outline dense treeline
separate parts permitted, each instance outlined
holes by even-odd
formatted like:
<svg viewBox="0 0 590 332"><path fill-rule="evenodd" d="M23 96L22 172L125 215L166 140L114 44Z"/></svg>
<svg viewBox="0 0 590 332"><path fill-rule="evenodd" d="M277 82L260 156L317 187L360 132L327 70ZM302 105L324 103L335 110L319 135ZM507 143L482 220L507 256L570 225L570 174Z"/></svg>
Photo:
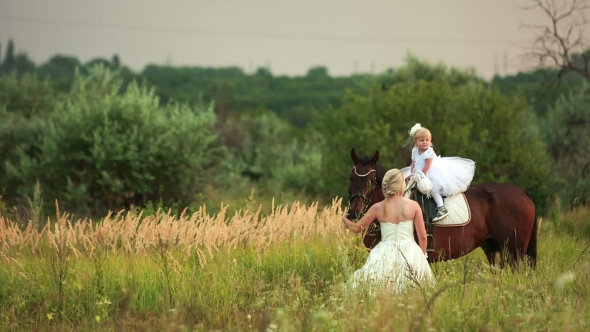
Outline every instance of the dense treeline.
<svg viewBox="0 0 590 332"><path fill-rule="evenodd" d="M326 204L335 196L345 196L351 147L364 154L380 151L382 163L387 167L403 167L410 163L409 152L401 147L409 128L418 121L432 130L437 153L445 156L458 155L477 161L475 183L490 180L514 183L527 190L543 210L557 193L565 204L587 203L590 196L590 164L588 156L590 141L590 90L584 80L566 75L555 85L554 73L548 69L485 81L470 71L429 64L410 55L403 67L389 70L379 75L355 75L347 77L331 77L324 67L311 68L307 75L299 77L273 76L265 67L249 75L238 68L177 67L149 65L140 73L131 72L116 55L110 60L96 59L84 64L74 57L57 55L37 67L24 53L16 54L11 41L0 63L0 212L9 213L25 210L36 218L53 210L55 198L69 211L90 215L99 215L113 209L158 205L180 207L204 204L219 206L218 200L231 200L251 194L288 199L318 200Z"/></svg>
<svg viewBox="0 0 590 332"><path fill-rule="evenodd" d="M97 58L85 63L80 62L77 58L58 54L49 59L46 63L37 66L23 53L15 55L14 44L10 42L5 57L4 72L16 70L20 73L35 73L40 79L48 78L55 89L65 93L69 90L75 78L76 69L83 74L87 74L90 67L99 64L113 70L119 70L119 74L126 84L134 80L153 87L163 104L171 100L183 103L195 104L203 100L215 100L216 113L238 113L254 109L265 109L270 110L300 128L306 125L314 110L321 110L331 106L339 106L344 91L348 89L358 93L364 93L375 78L370 75L358 75L347 77L331 77L325 67L311 68L305 76L299 77L275 76L266 68L260 68L253 74L248 75L240 68L235 67L225 68L177 67L162 65L148 65L140 73L135 73L122 64L118 56L114 55L111 60Z"/></svg>

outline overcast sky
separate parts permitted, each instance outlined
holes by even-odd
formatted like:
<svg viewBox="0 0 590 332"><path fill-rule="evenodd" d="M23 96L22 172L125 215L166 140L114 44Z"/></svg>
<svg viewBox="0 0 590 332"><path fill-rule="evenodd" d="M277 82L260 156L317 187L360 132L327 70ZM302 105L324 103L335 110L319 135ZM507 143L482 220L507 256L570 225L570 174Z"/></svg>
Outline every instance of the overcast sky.
<svg viewBox="0 0 590 332"><path fill-rule="evenodd" d="M541 13L521 10L516 5L530 3L524 0L291 0L73 0L0 0L0 40L3 54L9 37L14 40L18 51L25 51L38 64L57 54L74 55L84 62L96 57L111 58L116 52L124 64L139 72L148 63L160 64L214 66L238 66L249 72L268 64L273 74L302 75L312 66L325 65L332 75L348 75L354 72L379 72L387 68L400 66L408 50L431 62L442 61L453 66L474 67L479 75L490 78L497 69L498 74L513 73L523 68L523 63L515 58L523 52L519 47L532 39L534 34L531 30L519 29L520 22L537 23L545 21Z"/></svg>

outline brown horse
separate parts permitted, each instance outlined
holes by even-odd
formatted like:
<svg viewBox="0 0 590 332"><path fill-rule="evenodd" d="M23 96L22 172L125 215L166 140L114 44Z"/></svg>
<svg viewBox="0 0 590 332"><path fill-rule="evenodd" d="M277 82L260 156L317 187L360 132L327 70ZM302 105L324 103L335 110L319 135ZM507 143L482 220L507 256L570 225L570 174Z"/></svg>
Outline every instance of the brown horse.
<svg viewBox="0 0 590 332"><path fill-rule="evenodd" d="M500 266L504 267L506 260L513 266L526 256L531 267L535 268L537 256L537 225L536 208L528 194L516 186L495 182L487 182L470 186L464 194L470 207L471 221L463 226L447 227L433 227L434 251L428 253L429 262L444 261L461 257L479 247L483 249L490 264L495 266L498 253L501 257ZM359 158L353 148L350 153L354 164L350 176L348 193L349 197L349 215L351 219L359 219L374 204L384 199L381 182L386 171L378 162L379 158L378 150L372 157L364 156ZM380 223L375 219L363 237L363 243L368 249L372 249L381 240Z"/></svg>

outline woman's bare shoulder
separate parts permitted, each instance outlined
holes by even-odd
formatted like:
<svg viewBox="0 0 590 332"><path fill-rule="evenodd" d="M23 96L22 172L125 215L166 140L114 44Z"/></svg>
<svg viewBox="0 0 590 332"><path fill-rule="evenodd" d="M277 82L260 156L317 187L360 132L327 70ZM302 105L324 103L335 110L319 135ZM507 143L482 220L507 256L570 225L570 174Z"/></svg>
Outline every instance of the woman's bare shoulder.
<svg viewBox="0 0 590 332"><path fill-rule="evenodd" d="M415 201L405 197L404 198L403 202L408 206L415 207L413 208L418 207L419 207L418 202Z"/></svg>
<svg viewBox="0 0 590 332"><path fill-rule="evenodd" d="M412 202L416 203L415 201L411 199L406 197L402 197L403 202L407 203Z"/></svg>
<svg viewBox="0 0 590 332"><path fill-rule="evenodd" d="M384 201L380 201L376 203L369 208L369 210L381 211L379 210L381 210L384 203Z"/></svg>

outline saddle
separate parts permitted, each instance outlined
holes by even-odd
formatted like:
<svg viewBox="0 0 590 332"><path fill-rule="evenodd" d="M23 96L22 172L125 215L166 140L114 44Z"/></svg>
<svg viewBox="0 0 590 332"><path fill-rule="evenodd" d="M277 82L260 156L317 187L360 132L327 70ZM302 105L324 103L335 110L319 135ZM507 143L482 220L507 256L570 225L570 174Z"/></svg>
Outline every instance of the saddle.
<svg viewBox="0 0 590 332"><path fill-rule="evenodd" d="M431 252L435 250L435 246L433 234L433 224L432 220L436 214L437 210L437 206L434 200L431 196L427 195L421 193L417 188L416 182L414 180L410 180L407 187L406 192L406 196L413 200L417 201L421 209L427 234L427 252Z"/></svg>
<svg viewBox="0 0 590 332"><path fill-rule="evenodd" d="M414 188L411 195L411 199L416 200L421 208L427 234L427 252L431 252L434 251L435 246L433 234L433 224L432 220L436 214L437 206L433 198L429 196L423 194L418 190Z"/></svg>
<svg viewBox="0 0 590 332"><path fill-rule="evenodd" d="M445 201L445 205L450 212L449 216L435 223L431 220L435 217L437 210L437 206L432 197L422 194L418 188L414 180L410 180L407 186L404 196L417 202L421 208L427 234L427 251L433 251L435 246L434 247L433 227L452 227L463 226L469 223L471 219L470 207L464 194L459 194L448 197L443 195L442 197Z"/></svg>

